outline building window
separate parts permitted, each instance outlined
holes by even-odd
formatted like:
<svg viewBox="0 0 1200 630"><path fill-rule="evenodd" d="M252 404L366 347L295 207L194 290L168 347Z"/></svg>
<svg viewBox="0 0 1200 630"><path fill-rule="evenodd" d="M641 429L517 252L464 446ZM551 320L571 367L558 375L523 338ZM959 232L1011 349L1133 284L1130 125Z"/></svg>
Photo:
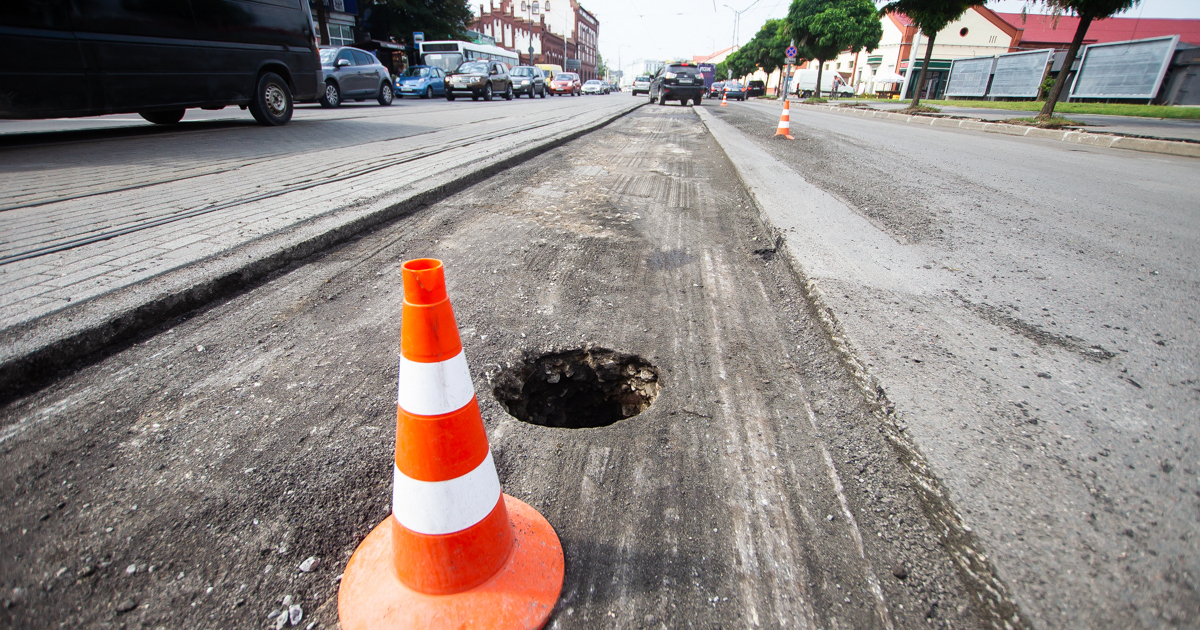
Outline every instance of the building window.
<svg viewBox="0 0 1200 630"><path fill-rule="evenodd" d="M537 14L539 13L539 2L536 0L532 3L532 13Z"/></svg>
<svg viewBox="0 0 1200 630"><path fill-rule="evenodd" d="M968 33L969 32L968 28L964 27L960 30L960 36L965 37Z"/></svg>
<svg viewBox="0 0 1200 630"><path fill-rule="evenodd" d="M523 1L521 4L521 8L520 10L524 12L525 11L527 10L527 3Z"/></svg>
<svg viewBox="0 0 1200 630"><path fill-rule="evenodd" d="M328 27L330 45L335 46L347 46L354 43L354 37L352 27L345 25L333 24L329 24Z"/></svg>
<svg viewBox="0 0 1200 630"><path fill-rule="evenodd" d="M550 11L550 5L548 0L545 3L545 9L547 12Z"/></svg>

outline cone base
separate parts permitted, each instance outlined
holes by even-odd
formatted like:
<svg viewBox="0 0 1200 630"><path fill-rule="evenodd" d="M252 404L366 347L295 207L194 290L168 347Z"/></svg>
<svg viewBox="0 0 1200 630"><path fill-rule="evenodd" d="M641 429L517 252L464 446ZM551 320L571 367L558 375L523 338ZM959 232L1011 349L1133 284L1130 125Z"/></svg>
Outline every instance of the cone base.
<svg viewBox="0 0 1200 630"><path fill-rule="evenodd" d="M449 595L431 595L414 591L401 583L394 569L391 532L395 519L390 516L373 530L356 550L346 567L338 594L339 621L343 630L364 630L406 628L459 628L534 629L542 627L553 610L561 591L564 573L562 545L548 521L532 507L509 495L503 495L513 529L514 546L507 562L492 578L471 590Z"/></svg>

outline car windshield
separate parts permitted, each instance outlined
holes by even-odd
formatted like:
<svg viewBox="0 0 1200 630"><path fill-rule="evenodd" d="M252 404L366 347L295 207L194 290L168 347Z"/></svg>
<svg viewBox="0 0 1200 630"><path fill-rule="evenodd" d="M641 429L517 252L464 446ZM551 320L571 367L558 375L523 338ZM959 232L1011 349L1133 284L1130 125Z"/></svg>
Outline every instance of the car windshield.
<svg viewBox="0 0 1200 630"><path fill-rule="evenodd" d="M485 62L474 61L476 62L467 62L460 65L455 72L458 73L481 73L486 74L488 71L488 64Z"/></svg>
<svg viewBox="0 0 1200 630"><path fill-rule="evenodd" d="M322 64L328 65L332 64L338 52L338 49L320 49L320 60Z"/></svg>
<svg viewBox="0 0 1200 630"><path fill-rule="evenodd" d="M513 76L531 77L536 76L534 68L523 67L519 67L514 69L509 73Z"/></svg>
<svg viewBox="0 0 1200 630"><path fill-rule="evenodd" d="M559 74L554 77L554 81L561 81L568 82L573 80L573 75L567 74Z"/></svg>
<svg viewBox="0 0 1200 630"><path fill-rule="evenodd" d="M585 83L585 85L600 85L600 82L597 80L590 80Z"/></svg>
<svg viewBox="0 0 1200 630"><path fill-rule="evenodd" d="M406 77L426 77L430 76L430 69L427 67L413 67L406 70L401 76Z"/></svg>

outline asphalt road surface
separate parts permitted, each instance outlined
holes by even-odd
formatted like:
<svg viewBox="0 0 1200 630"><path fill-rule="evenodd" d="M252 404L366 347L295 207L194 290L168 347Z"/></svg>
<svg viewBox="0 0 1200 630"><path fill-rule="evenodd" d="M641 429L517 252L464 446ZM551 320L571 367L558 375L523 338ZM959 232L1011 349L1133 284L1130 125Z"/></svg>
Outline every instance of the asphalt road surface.
<svg viewBox="0 0 1200 630"><path fill-rule="evenodd" d="M791 201L771 216L855 356L895 409L893 421L910 437L948 488L965 526L972 529L1029 624L1045 628L1130 628L1195 627L1200 621L1200 426L1200 334L1195 321L1200 299L1199 160L845 117L804 108L792 108L792 142L772 138L780 105L758 102L705 109L743 133L756 152L746 161L784 165L769 186Z"/></svg>
<svg viewBox="0 0 1200 630"><path fill-rule="evenodd" d="M5 603L0 616L10 626L129 627L264 627L287 595L323 628L335 624L337 579L356 544L389 512L401 293L399 264L426 255L442 259L503 487L540 510L557 530L566 552L566 582L549 628L797 627L802 628L977 628L976 594L964 585L913 487L915 481L829 339L718 145L690 109L640 109L598 131L292 268L219 304L144 335L123 350L1 410L0 425L8 428L0 474L0 585ZM605 348L646 361L658 375L658 396L638 415L595 428L560 428L524 423L507 414L492 390L511 391L511 373L547 354L577 351L604 360ZM312 573L297 568L310 555L320 562Z"/></svg>

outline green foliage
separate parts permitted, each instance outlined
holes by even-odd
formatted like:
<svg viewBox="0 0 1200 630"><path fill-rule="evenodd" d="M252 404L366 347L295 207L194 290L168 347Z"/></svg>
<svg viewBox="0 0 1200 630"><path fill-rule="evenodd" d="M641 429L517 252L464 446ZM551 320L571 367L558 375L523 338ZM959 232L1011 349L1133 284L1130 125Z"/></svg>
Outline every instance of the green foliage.
<svg viewBox="0 0 1200 630"><path fill-rule="evenodd" d="M865 49L870 52L877 48L882 35L882 27L874 3L870 0L793 0L786 19L788 33L802 50L802 57L822 61L834 58L843 51L855 53Z"/></svg>
<svg viewBox="0 0 1200 630"><path fill-rule="evenodd" d="M757 66L753 58L755 48L748 44L731 54L717 67L727 74L718 74L717 78L722 81L728 76L728 72L731 71L733 77L741 77L754 72Z"/></svg>
<svg viewBox="0 0 1200 630"><path fill-rule="evenodd" d="M394 37L399 41L411 43L413 31L422 31L428 41L450 39L467 40L466 32L474 22L475 16L468 0L363 0L359 6L363 24L373 38L383 40Z"/></svg>
<svg viewBox="0 0 1200 630"><path fill-rule="evenodd" d="M1039 100L1045 100L1053 87L1057 77L1048 75L1041 84L1038 97Z"/></svg>
<svg viewBox="0 0 1200 630"><path fill-rule="evenodd" d="M598 77L603 77L607 76L609 70L606 63L601 55L597 52L597 60L596 71Z"/></svg>
<svg viewBox="0 0 1200 630"><path fill-rule="evenodd" d="M934 36L941 31L951 22L959 18L972 6L984 4L979 0L893 0L880 9L880 13L901 13L907 15L920 29L927 36Z"/></svg>
<svg viewBox="0 0 1200 630"><path fill-rule="evenodd" d="M1104 19L1125 11L1138 4L1141 0L1035 0L1051 9L1056 13L1073 13L1081 17L1089 17L1093 19Z"/></svg>
<svg viewBox="0 0 1200 630"><path fill-rule="evenodd" d="M791 40L787 35L788 28L786 22L781 19L769 19L746 47L754 46L749 54L753 62L766 73L770 74L785 64L785 51Z"/></svg>

